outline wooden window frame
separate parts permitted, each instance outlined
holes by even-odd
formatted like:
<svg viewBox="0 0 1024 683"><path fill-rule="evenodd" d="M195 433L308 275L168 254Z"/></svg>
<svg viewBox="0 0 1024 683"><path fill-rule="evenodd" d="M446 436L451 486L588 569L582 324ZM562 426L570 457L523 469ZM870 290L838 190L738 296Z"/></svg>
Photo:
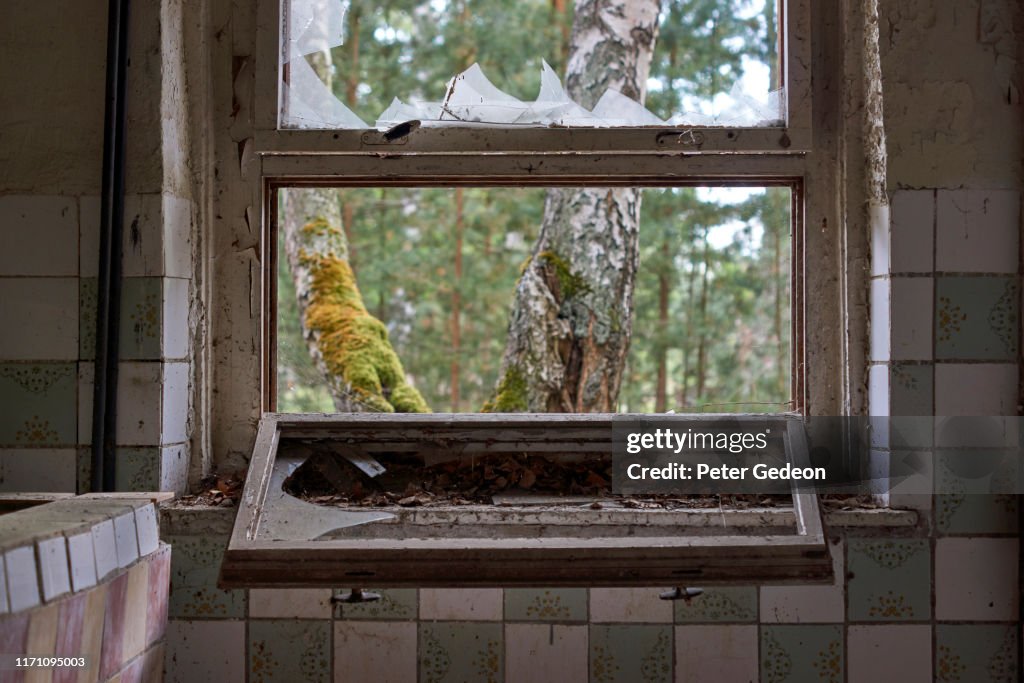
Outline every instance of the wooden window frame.
<svg viewBox="0 0 1024 683"><path fill-rule="evenodd" d="M225 558L221 579L226 586L395 585L654 585L698 579L701 584L827 581L831 571L818 502L813 494L794 494L795 533L777 536L735 534L730 527L696 544L684 533L670 551L597 542L586 552L593 563L570 562L580 548L554 545L538 556L521 547L486 550L502 561L480 569L487 555L443 545L416 550L405 544L378 548L363 541L266 540L258 536L280 437L316 423L318 429L337 430L357 416L274 415L274 318L276 270L276 190L292 186L374 187L431 186L609 186L786 185L793 188L793 399L800 414L835 414L846 402L845 346L831 321L837 317L816 293L810 306L807 292L826 282L840 294L841 285L819 270L837 246L825 225L840 225L841 204L834 199L842 182L827 150L839 149L834 125L818 130L822 119L817 109L812 119L811 80L812 65L810 0L781 0L783 62L787 96L786 125L761 128L690 127L589 129L482 126L397 127L385 133L377 130L283 130L278 127L280 67L280 0L257 0L255 34L255 69L248 94L250 135L237 145L242 179L248 185L247 225L258 228L260 266L249 274L249 309L259 324L259 404L263 412L241 507ZM234 454L248 428L234 423L220 427ZM250 400L241 380L230 383L226 398ZM517 417L538 426L553 421L551 416L536 414ZM465 558L459 569L436 554L454 552ZM426 417L440 421L479 420L480 415ZM823 229L808 232L806 219L811 210ZM418 417L390 415L376 419L413 420ZM245 327L233 322L218 335ZM575 417L590 420L610 420L608 415ZM817 269L809 282L807 262ZM826 93L819 79L816 96ZM809 356L826 363L809 364ZM826 112L838 106L829 100ZM824 50L819 40L814 55Z"/></svg>
<svg viewBox="0 0 1024 683"><path fill-rule="evenodd" d="M708 510L659 512L570 510L547 512L549 533L540 536L492 537L446 537L338 538L329 536L336 528L359 526L352 518L362 516L364 524L392 516L372 509L349 508L341 511L298 500L279 489L291 469L276 457L283 439L291 437L358 445L372 439L409 444L440 444L445 452L486 453L497 447L564 449L611 448L612 420L610 415L514 415L374 414L302 415L266 414L261 421L248 478L221 569L220 582L223 587L291 587L365 585L385 587L570 586L731 585L737 584L826 582L832 580L832 562L816 494L793 491L792 520L784 510ZM626 524L648 526L652 514L660 514L659 535L599 535L573 538L564 528L588 525L597 515L628 516ZM785 434L791 461L797 466L809 466L801 421L794 415ZM776 526L791 523L792 532L781 533ZM773 515L778 518L775 525L764 524Z"/></svg>

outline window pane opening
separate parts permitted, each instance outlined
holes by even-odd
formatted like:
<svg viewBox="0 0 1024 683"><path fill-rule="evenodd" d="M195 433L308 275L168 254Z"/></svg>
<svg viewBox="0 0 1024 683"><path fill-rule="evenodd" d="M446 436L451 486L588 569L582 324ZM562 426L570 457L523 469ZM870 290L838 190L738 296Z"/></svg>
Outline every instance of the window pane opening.
<svg viewBox="0 0 1024 683"><path fill-rule="evenodd" d="M781 126L786 119L778 0L639 0L625 4L626 12L618 13L598 2L574 3L570 0L507 0L480 2L461 0L413 0L373 4L360 0L283 0L281 124L283 128L341 129L386 128L414 119L429 125L478 123L537 126ZM588 71L591 65L620 64L598 78Z"/></svg>
<svg viewBox="0 0 1024 683"><path fill-rule="evenodd" d="M278 190L278 217L273 408L280 412L604 412L617 413L783 412L794 411L792 190L784 187L563 188L299 188ZM573 252L551 234L557 221L587 221L585 203L627 202L637 213L605 228L627 233L623 240L582 240ZM620 350L594 362L591 382L619 385L593 387L608 403L585 405L589 383L573 376L573 354L604 353L601 341ZM558 373L567 389L537 399L537 373ZM546 305L549 318L527 315L533 305ZM547 351L560 369L531 357ZM544 338L557 335L556 348L544 348ZM635 221L635 245L629 243L630 220Z"/></svg>

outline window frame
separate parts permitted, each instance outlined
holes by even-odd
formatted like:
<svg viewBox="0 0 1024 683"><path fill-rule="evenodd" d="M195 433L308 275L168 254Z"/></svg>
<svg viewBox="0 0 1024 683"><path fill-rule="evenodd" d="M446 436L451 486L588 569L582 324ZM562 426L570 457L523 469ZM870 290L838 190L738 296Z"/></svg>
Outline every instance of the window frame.
<svg viewBox="0 0 1024 683"><path fill-rule="evenodd" d="M262 279L264 289L261 324L261 405L263 413L277 413L277 286L279 262L278 235L278 190L307 185L335 188L378 187L510 187L580 187L579 182L563 177L548 179L542 177L520 178L514 183L500 183L491 178L458 178L455 185L445 178L413 176L393 177L385 183L373 177L364 180L349 178L318 182L307 178L300 181L288 176L283 178L265 177L263 195L267 213L262 240L266 256L263 260ZM789 187L791 200L790 335L790 410L781 413L807 414L807 393L804 354L803 257L803 182L797 178L766 178L759 180L731 181L690 179L680 182L674 182L663 177L651 180L640 187L746 186L759 187ZM613 176L602 179L590 179L585 187L637 187L637 183L624 181Z"/></svg>
<svg viewBox="0 0 1024 683"><path fill-rule="evenodd" d="M610 415L539 415L505 414L475 415L462 422L444 414L263 415L250 468L220 572L219 585L226 588L370 585L378 587L593 586L679 585L693 580L705 585L787 584L826 583L834 580L831 552L816 494L792 490L792 533L780 533L770 510L661 512L679 524L659 523L660 536L600 535L577 538L566 534L516 537L340 538L329 536L332 530L393 517L373 509L328 509L272 491L290 471L286 458L277 459L278 449L285 435L358 444L369 435L388 434L403 444L438 441L459 451L476 444L476 452L488 452L497 443L522 444L539 443L554 433L560 443L612 445L612 421ZM785 437L793 464L810 466L801 420L789 419ZM580 526L586 524L591 511L547 510L542 515ZM721 533L698 533L712 521L722 520ZM747 523L724 524L725 515L747 517ZM538 522L557 533L559 523ZM613 514L632 516L633 510Z"/></svg>
<svg viewBox="0 0 1024 683"><path fill-rule="evenodd" d="M390 152L400 145L405 154L478 153L482 154L574 152L579 153L637 152L708 153L775 153L788 154L812 151L811 15L810 0L779 0L780 83L784 86L786 120L783 126L747 127L689 126L663 127L570 128L488 125L446 125L421 127L415 136L391 136L375 129L284 129L280 127L282 66L287 43L282 37L284 0L257 0L256 46L259 68L254 82L253 143L257 154L307 154L311 153L350 154Z"/></svg>
<svg viewBox="0 0 1024 683"><path fill-rule="evenodd" d="M793 188L793 320L794 398L803 414L825 415L857 410L849 377L859 358L842 327L850 315L847 289L851 271L844 270L846 185L842 164L840 88L831 87L846 67L836 34L839 28L822 10L815 10L814 28L821 31L812 47L810 0L781 0L788 125L780 128L509 128L497 126L448 126L401 130L278 130L281 43L279 39L280 0L257 0L253 22L235 30L254 39L252 56L238 60L229 81L232 92L232 128L221 131L229 137L218 147L218 159L238 162L237 170L225 173L231 184L222 200L231 228L213 236L214 271L228 297L213 316L213 340L226 350L214 350L216 372L228 371L211 414L219 466L249 466L255 480L268 438L256 428L271 418L300 418L267 414L276 368L271 362L271 307L276 301L275 189L281 186L424 186L428 185L637 186L744 184L790 184ZM246 536L244 516L240 513L227 555L259 564L259 551ZM811 493L810 497L811 530L820 524L820 509ZM758 582L756 566L750 568L742 582ZM242 506L259 505L259 501L245 493ZM812 117L811 70L816 74ZM536 413L527 419L545 420ZM305 579L293 585L312 585ZM613 585L641 585L619 581Z"/></svg>

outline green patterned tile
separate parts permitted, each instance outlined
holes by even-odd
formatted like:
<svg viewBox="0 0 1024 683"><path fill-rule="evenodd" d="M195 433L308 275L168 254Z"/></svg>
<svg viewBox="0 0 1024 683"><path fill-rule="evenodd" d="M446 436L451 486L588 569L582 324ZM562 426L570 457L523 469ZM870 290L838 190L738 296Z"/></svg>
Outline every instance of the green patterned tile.
<svg viewBox="0 0 1024 683"><path fill-rule="evenodd" d="M381 594L380 601L360 603L334 603L334 618L339 619L364 620L403 620L416 619L418 612L418 594L417 589L388 589L366 588L365 591ZM335 590L336 594L349 592L348 588Z"/></svg>
<svg viewBox="0 0 1024 683"><path fill-rule="evenodd" d="M159 468L161 455L160 447L120 447L116 449L115 478L117 491L155 491L160 490Z"/></svg>
<svg viewBox="0 0 1024 683"><path fill-rule="evenodd" d="M162 278L154 277L130 277L123 280L119 340L119 354L122 359L131 360L142 360L157 359L161 358L162 288Z"/></svg>
<svg viewBox="0 0 1024 683"><path fill-rule="evenodd" d="M254 619L249 621L249 683L279 683L287 681L302 681L306 683L327 683L331 676L331 622L327 620L266 620Z"/></svg>
<svg viewBox="0 0 1024 683"><path fill-rule="evenodd" d="M930 546L927 540L849 539L848 544L847 568L848 620L853 621L892 621L929 619L931 610L930 587Z"/></svg>
<svg viewBox="0 0 1024 683"><path fill-rule="evenodd" d="M940 624L936 626L935 680L943 682L986 683L1017 681L1017 645L1018 633L1016 625L952 625Z"/></svg>
<svg viewBox="0 0 1024 683"><path fill-rule="evenodd" d="M0 411L5 417L0 423L0 444L24 447L35 447L73 445L77 442L77 376L76 363L0 363Z"/></svg>
<svg viewBox="0 0 1024 683"><path fill-rule="evenodd" d="M672 680L673 670L673 627L666 625L591 625L590 630L590 682L598 683L666 683Z"/></svg>
<svg viewBox="0 0 1024 683"><path fill-rule="evenodd" d="M519 589L505 589L505 620L510 621L549 621L564 622L568 621L583 622L587 621L587 589L583 588Z"/></svg>
<svg viewBox="0 0 1024 683"><path fill-rule="evenodd" d="M1018 490L1019 482L1017 451L992 449L963 451L953 450L939 451L936 456L936 523L940 532L948 534L981 533L1015 533L1018 528L1018 499L1014 492Z"/></svg>
<svg viewBox="0 0 1024 683"><path fill-rule="evenodd" d="M77 493L80 494L90 493L92 491L91 484L91 475L92 467L91 456L92 450L88 447L80 447L76 450L77 462Z"/></svg>
<svg viewBox="0 0 1024 683"><path fill-rule="evenodd" d="M733 622L756 622L758 617L758 606L757 593L755 587L722 587L705 589L703 594L689 601L679 600L675 601L675 622L680 623Z"/></svg>
<svg viewBox="0 0 1024 683"><path fill-rule="evenodd" d="M421 683L500 683L504 677L504 650L503 625L499 623L477 622L422 622L419 627L419 679Z"/></svg>
<svg viewBox="0 0 1024 683"><path fill-rule="evenodd" d="M96 354L95 350L97 315L97 278L84 278L79 278L79 359L94 360Z"/></svg>
<svg viewBox="0 0 1024 683"><path fill-rule="evenodd" d="M891 448L925 448L932 446L934 426L933 416L934 378L934 365L928 364L893 363L890 367L890 416L889 422L890 436L889 444Z"/></svg>
<svg viewBox="0 0 1024 683"><path fill-rule="evenodd" d="M1011 360L1016 357L1018 345L1019 291L1014 277L982 277L958 276L938 278L936 286L936 357L940 359L970 359Z"/></svg>
<svg viewBox="0 0 1024 683"><path fill-rule="evenodd" d="M169 614L171 618L241 618L245 616L245 590L225 590L218 587L217 582L222 556L227 543L227 536L190 536L171 536L163 540L172 545L171 588Z"/></svg>
<svg viewBox="0 0 1024 683"><path fill-rule="evenodd" d="M839 683L843 682L844 658L842 627L817 625L761 626L761 683Z"/></svg>

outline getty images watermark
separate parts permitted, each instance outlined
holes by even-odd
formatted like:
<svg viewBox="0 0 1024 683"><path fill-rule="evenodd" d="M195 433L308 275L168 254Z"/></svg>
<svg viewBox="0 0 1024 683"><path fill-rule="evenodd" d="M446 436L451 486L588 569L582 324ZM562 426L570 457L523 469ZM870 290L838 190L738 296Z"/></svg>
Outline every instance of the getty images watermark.
<svg viewBox="0 0 1024 683"><path fill-rule="evenodd" d="M1021 493L1021 432L1019 418L881 418L807 417L788 415L623 415L613 418L613 492L631 495L656 494L685 495L712 494L786 494L794 492L839 493L848 495L881 494L891 491L926 494L949 488L970 493Z"/></svg>

